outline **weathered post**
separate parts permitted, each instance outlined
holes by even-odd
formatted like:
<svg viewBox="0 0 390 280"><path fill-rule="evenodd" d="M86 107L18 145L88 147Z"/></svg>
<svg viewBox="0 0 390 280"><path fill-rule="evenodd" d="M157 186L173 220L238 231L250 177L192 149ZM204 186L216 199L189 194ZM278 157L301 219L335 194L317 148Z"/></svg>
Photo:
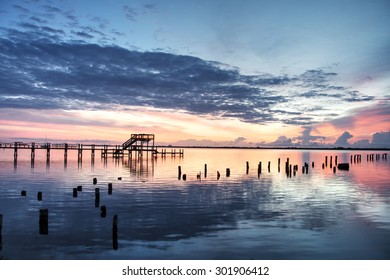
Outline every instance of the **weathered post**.
<svg viewBox="0 0 390 280"><path fill-rule="evenodd" d="M95 188L95 207L98 208L100 203L100 188Z"/></svg>
<svg viewBox="0 0 390 280"><path fill-rule="evenodd" d="M178 180L182 179L181 178L182 173L181 168L181 166L178 166Z"/></svg>
<svg viewBox="0 0 390 280"><path fill-rule="evenodd" d="M21 192L21 196L27 196L27 191L26 190L22 190Z"/></svg>
<svg viewBox="0 0 390 280"><path fill-rule="evenodd" d="M0 252L2 249L2 230L3 216L4 215L0 214Z"/></svg>
<svg viewBox="0 0 390 280"><path fill-rule="evenodd" d="M107 217L106 216L106 206L104 205L100 207L100 216L103 218Z"/></svg>
<svg viewBox="0 0 390 280"><path fill-rule="evenodd" d="M314 168L315 164L314 165L314 160L312 163L312 168Z"/></svg>
<svg viewBox="0 0 390 280"><path fill-rule="evenodd" d="M280 166L280 158L278 158L278 166Z"/></svg>
<svg viewBox="0 0 390 280"><path fill-rule="evenodd" d="M93 178L93 183L94 185L97 184L97 178Z"/></svg>
<svg viewBox="0 0 390 280"><path fill-rule="evenodd" d="M269 160L268 165L268 172L270 172L270 168L271 162Z"/></svg>
<svg viewBox="0 0 390 280"><path fill-rule="evenodd" d="M108 183L108 195L112 195L112 191L113 187L112 183Z"/></svg>
<svg viewBox="0 0 390 280"><path fill-rule="evenodd" d="M183 181L186 181L187 176L185 175L187 174L183 174L183 178L182 176Z"/></svg>
<svg viewBox="0 0 390 280"><path fill-rule="evenodd" d="M325 165L327 168L328 164L328 156L325 156Z"/></svg>
<svg viewBox="0 0 390 280"><path fill-rule="evenodd" d="M220 178L220 173L221 172L217 171L217 180L221 179Z"/></svg>
<svg viewBox="0 0 390 280"><path fill-rule="evenodd" d="M48 216L49 214L48 209L40 209L39 212L39 233L42 235L47 235L48 233Z"/></svg>
<svg viewBox="0 0 390 280"><path fill-rule="evenodd" d="M230 177L230 168L226 168L226 177Z"/></svg>
<svg viewBox="0 0 390 280"><path fill-rule="evenodd" d="M77 191L82 192L82 186L80 185L78 186L77 187Z"/></svg>
<svg viewBox="0 0 390 280"><path fill-rule="evenodd" d="M77 197L78 195L78 189L77 188L73 188L73 197Z"/></svg>
<svg viewBox="0 0 390 280"><path fill-rule="evenodd" d="M333 168L333 172L335 175L336 171L336 166L334 166Z"/></svg>
<svg viewBox="0 0 390 280"><path fill-rule="evenodd" d="M114 215L113 219L112 232L113 248L115 250L119 249L118 248L118 216L116 215Z"/></svg>
<svg viewBox="0 0 390 280"><path fill-rule="evenodd" d="M42 192L41 191L37 193L37 199L38 201L42 201Z"/></svg>
<svg viewBox="0 0 390 280"><path fill-rule="evenodd" d="M206 179L207 175L207 164L205 164L204 167L204 176Z"/></svg>
<svg viewBox="0 0 390 280"><path fill-rule="evenodd" d="M246 165L246 174L250 173L249 172L249 163L247 160Z"/></svg>
<svg viewBox="0 0 390 280"><path fill-rule="evenodd" d="M335 156L335 164L337 167L338 161L338 156Z"/></svg>
<svg viewBox="0 0 390 280"><path fill-rule="evenodd" d="M0 214L0 252L2 249L2 230L3 216L4 215Z"/></svg>

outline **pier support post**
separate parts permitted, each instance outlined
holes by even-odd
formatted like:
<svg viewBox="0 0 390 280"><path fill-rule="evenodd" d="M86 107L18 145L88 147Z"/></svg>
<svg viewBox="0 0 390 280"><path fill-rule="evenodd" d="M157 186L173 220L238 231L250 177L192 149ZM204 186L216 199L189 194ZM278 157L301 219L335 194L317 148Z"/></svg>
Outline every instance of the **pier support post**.
<svg viewBox="0 0 390 280"><path fill-rule="evenodd" d="M0 214L0 252L2 249L2 228L3 220L3 216L4 215Z"/></svg>
<svg viewBox="0 0 390 280"><path fill-rule="evenodd" d="M226 168L226 177L230 177L230 168Z"/></svg>
<svg viewBox="0 0 390 280"><path fill-rule="evenodd" d="M246 174L250 173L249 172L249 163L247 160L246 165Z"/></svg>
<svg viewBox="0 0 390 280"><path fill-rule="evenodd" d="M100 203L100 188L95 188L95 207L98 208Z"/></svg>
<svg viewBox="0 0 390 280"><path fill-rule="evenodd" d="M39 233L42 235L48 235L48 216L49 214L48 209L40 209L39 212Z"/></svg>
<svg viewBox="0 0 390 280"><path fill-rule="evenodd" d="M112 183L108 183L108 195L112 195L113 186Z"/></svg>
<svg viewBox="0 0 390 280"><path fill-rule="evenodd" d="M38 192L37 195L37 199L38 201L42 201L42 192Z"/></svg>
<svg viewBox="0 0 390 280"><path fill-rule="evenodd" d="M207 164L205 164L204 167L204 176L206 179L207 175Z"/></svg>
<svg viewBox="0 0 390 280"><path fill-rule="evenodd" d="M178 180L182 179L181 178L182 173L181 168L181 166L178 166Z"/></svg>
<svg viewBox="0 0 390 280"><path fill-rule="evenodd" d="M73 197L77 197L78 195L78 189L77 188L73 188Z"/></svg>
<svg viewBox="0 0 390 280"><path fill-rule="evenodd" d="M31 162L32 166L34 165L35 157L35 143L33 142L31 146Z"/></svg>
<svg viewBox="0 0 390 280"><path fill-rule="evenodd" d="M106 205L105 207L104 205L100 207L100 216L103 218L107 217L106 216Z"/></svg>
<svg viewBox="0 0 390 280"><path fill-rule="evenodd" d="M112 232L113 248L115 250L119 249L118 248L118 216L116 215L114 215L113 219Z"/></svg>

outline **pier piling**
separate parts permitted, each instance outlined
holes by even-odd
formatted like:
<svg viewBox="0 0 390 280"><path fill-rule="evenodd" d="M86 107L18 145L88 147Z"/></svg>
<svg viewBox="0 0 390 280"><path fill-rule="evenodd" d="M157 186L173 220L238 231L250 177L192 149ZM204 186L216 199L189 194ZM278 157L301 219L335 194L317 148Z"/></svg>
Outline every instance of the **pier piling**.
<svg viewBox="0 0 390 280"><path fill-rule="evenodd" d="M95 188L95 207L98 208L100 203L100 188Z"/></svg>
<svg viewBox="0 0 390 280"><path fill-rule="evenodd" d="M100 216L103 218L107 217L106 216L106 206L104 205L100 207Z"/></svg>
<svg viewBox="0 0 390 280"><path fill-rule="evenodd" d="M26 190L22 190L21 192L21 196L27 196L27 191Z"/></svg>
<svg viewBox="0 0 390 280"><path fill-rule="evenodd" d="M119 249L118 248L118 216L116 215L115 214L113 218L112 231L113 248L115 250Z"/></svg>
<svg viewBox="0 0 390 280"><path fill-rule="evenodd" d="M93 178L93 183L94 185L97 184L97 178Z"/></svg>
<svg viewBox="0 0 390 280"><path fill-rule="evenodd" d="M181 168L181 166L178 166L178 180L182 179L181 178L182 173Z"/></svg>
<svg viewBox="0 0 390 280"><path fill-rule="evenodd" d="M49 214L48 209L40 209L39 212L39 234L44 235L48 235L48 216Z"/></svg>
<svg viewBox="0 0 390 280"><path fill-rule="evenodd" d="M204 167L204 176L206 179L207 175L207 164L205 164Z"/></svg>
<svg viewBox="0 0 390 280"><path fill-rule="evenodd" d="M112 195L113 185L112 183L108 183L108 195Z"/></svg>
<svg viewBox="0 0 390 280"><path fill-rule="evenodd" d="M78 195L78 189L77 188L73 188L73 197L77 197Z"/></svg>
<svg viewBox="0 0 390 280"><path fill-rule="evenodd" d="M37 193L37 199L38 201L42 201L42 192L41 191Z"/></svg>

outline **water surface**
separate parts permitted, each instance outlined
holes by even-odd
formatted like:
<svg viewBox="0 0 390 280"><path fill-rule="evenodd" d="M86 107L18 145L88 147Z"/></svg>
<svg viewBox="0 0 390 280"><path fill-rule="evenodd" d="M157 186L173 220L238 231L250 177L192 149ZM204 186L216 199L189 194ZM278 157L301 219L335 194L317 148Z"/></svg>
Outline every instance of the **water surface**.
<svg viewBox="0 0 390 280"><path fill-rule="evenodd" d="M253 150L239 149L186 149L184 157L170 157L153 159L149 156L142 159L101 159L98 151L93 161L89 153L84 152L82 162L77 161L77 152L70 152L65 163L62 151L52 151L50 161L46 161L45 151L37 151L35 162L31 164L29 150L19 151L18 162L14 163L12 150L0 150L0 212L3 216L0 259L390 259L390 160L382 159L367 161L367 154L384 154L384 151ZM40 234L39 209L49 209L48 234ZM338 158L338 162L349 162L351 170L334 172L330 165L330 156ZM288 157L290 164L299 166L295 175L286 176L285 163ZM118 231L117 248L113 237L112 223L114 215L118 215ZM178 165L187 176L186 182L178 178ZM77 197L73 197L73 189L79 185L84 187ZM350 162L351 156L361 154L362 161ZM104 205L107 210L106 217L101 217L99 208ZM95 202L95 188L100 188L100 201ZM308 173L302 173L302 164L309 163ZM108 182L113 184L113 194L108 194ZM40 190L43 194L42 202L37 200L37 194ZM328 165L323 169L324 157L328 155ZM261 160L262 164L261 174L258 176L258 164ZM21 196L21 190L27 190L27 196ZM230 169L230 176L226 177L226 168ZM98 182L95 186L92 181L96 176ZM203 171L207 163L207 178ZM278 171L278 157L282 161ZM249 164L248 174L246 168L247 160ZM221 176L217 179L217 170Z"/></svg>

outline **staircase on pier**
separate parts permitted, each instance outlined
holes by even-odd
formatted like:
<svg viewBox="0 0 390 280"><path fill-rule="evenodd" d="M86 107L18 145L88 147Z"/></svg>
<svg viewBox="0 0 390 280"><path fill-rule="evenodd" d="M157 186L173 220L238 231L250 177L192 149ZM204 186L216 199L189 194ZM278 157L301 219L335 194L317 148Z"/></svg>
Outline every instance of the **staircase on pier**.
<svg viewBox="0 0 390 280"><path fill-rule="evenodd" d="M140 152L138 153L147 152L152 152L152 154L157 154L157 150L155 146L155 135L153 134L131 134L131 136L127 141L122 144L122 147L123 151L128 149L130 156L132 152Z"/></svg>

